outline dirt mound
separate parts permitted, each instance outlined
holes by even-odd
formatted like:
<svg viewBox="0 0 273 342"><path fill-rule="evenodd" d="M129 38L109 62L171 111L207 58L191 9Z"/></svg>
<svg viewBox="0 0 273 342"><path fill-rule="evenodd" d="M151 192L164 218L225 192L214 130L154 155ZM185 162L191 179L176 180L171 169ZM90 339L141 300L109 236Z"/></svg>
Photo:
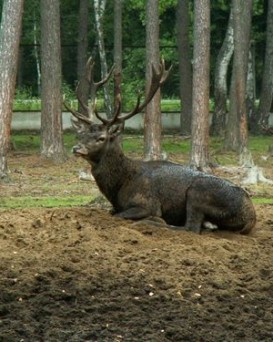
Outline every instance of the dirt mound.
<svg viewBox="0 0 273 342"><path fill-rule="evenodd" d="M191 233L138 224L112 217L107 210L92 208L1 210L0 231L0 341L100 341L248 341L273 341L273 271L272 267L273 253L273 210L271 205L257 206L258 228L250 237L223 232L206 232L200 236Z"/></svg>

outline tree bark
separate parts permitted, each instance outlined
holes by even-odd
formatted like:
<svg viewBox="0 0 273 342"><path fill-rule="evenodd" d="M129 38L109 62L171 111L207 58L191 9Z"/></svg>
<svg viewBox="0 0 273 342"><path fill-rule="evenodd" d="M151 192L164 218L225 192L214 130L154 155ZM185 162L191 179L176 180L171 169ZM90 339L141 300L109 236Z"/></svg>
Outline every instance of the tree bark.
<svg viewBox="0 0 273 342"><path fill-rule="evenodd" d="M176 24L177 28L177 40L178 50L179 68L180 90L181 109L180 124L180 131L182 135L189 135L191 132L192 104L192 72L191 57L189 37L189 0L178 0Z"/></svg>
<svg viewBox="0 0 273 342"><path fill-rule="evenodd" d="M194 5L194 51L193 74L193 107L192 130L192 134L191 157L190 164L193 168L204 169L208 167L209 161L209 92L209 76L210 40L210 0L195 0Z"/></svg>
<svg viewBox="0 0 273 342"><path fill-rule="evenodd" d="M114 62L115 66L114 73L114 91L115 105L115 109L117 108L118 104L118 97L120 97L120 102L121 100L121 96L122 92L121 88L122 76L122 1L120 0L115 0L114 13Z"/></svg>
<svg viewBox="0 0 273 342"><path fill-rule="evenodd" d="M162 129L160 101L161 97L160 88L156 93L153 98L147 106L145 111L144 126L144 158L147 160L158 160L162 158L161 151L161 131ZM146 96L151 83L152 65L157 68L159 67L159 62L160 58L159 53L159 0L147 0L146 5Z"/></svg>
<svg viewBox="0 0 273 342"><path fill-rule="evenodd" d="M255 62L255 48L254 43L250 44L248 60L247 80L246 101L246 106L247 118L250 125L250 129L254 132L256 131L255 126L254 128L253 123L255 120L255 115L256 109L255 111L256 91L256 83Z"/></svg>
<svg viewBox="0 0 273 342"><path fill-rule="evenodd" d="M215 105L215 109L212 120L211 131L212 135L224 136L225 124L226 124L227 104L227 77L228 69L234 49L233 26L233 13L231 9L230 13L228 25L225 37L217 58L215 68L214 89Z"/></svg>
<svg viewBox="0 0 273 342"><path fill-rule="evenodd" d="M252 0L233 0L234 26L234 52L230 103L230 109L227 133L225 141L225 147L235 149L240 153L247 150L248 140L247 111L246 104L246 92L247 88L246 85L247 77L248 61L250 42L251 15L252 7Z"/></svg>
<svg viewBox="0 0 273 342"><path fill-rule="evenodd" d="M15 89L18 62L19 50L24 0L6 0L3 4L1 25L0 30L0 111L0 179L8 179L8 174L7 155L10 142L10 134L12 115L12 105Z"/></svg>
<svg viewBox="0 0 273 342"><path fill-rule="evenodd" d="M38 48L37 29L37 21L35 13L34 12L33 21L34 21L33 26L33 34L34 52L35 61L37 73L37 88L38 96L42 95L41 94L41 73L40 58Z"/></svg>
<svg viewBox="0 0 273 342"><path fill-rule="evenodd" d="M106 4L106 0L94 0L95 21L96 25L97 34L99 51L101 66L101 73L102 79L104 79L108 73L108 68L106 58L105 46L104 41L104 34L102 22ZM112 106L110 94L109 84L105 84L103 89L104 91L104 98L106 114L108 118L110 118L112 114Z"/></svg>
<svg viewBox="0 0 273 342"><path fill-rule="evenodd" d="M86 65L88 57L88 30L89 8L89 0L80 0L79 15L78 33L77 52L77 78L79 82L79 92L81 95L81 99L84 104L88 106L88 101L90 90L90 86L88 81L86 78ZM85 108L81 106L80 102L78 102L78 111L83 114L88 116L88 113Z"/></svg>
<svg viewBox="0 0 273 342"><path fill-rule="evenodd" d="M50 159L56 163L62 163L66 158L63 142L62 127L62 109L61 80L61 56L60 33L60 17L59 0L43 0L41 3L41 98L42 102L41 121L41 156Z"/></svg>
<svg viewBox="0 0 273 342"><path fill-rule="evenodd" d="M259 105L258 110L258 122L260 126L268 127L269 121L270 109L272 104L273 90L273 0L268 0L267 19L266 42L266 49L265 54L263 74L262 83L262 87Z"/></svg>

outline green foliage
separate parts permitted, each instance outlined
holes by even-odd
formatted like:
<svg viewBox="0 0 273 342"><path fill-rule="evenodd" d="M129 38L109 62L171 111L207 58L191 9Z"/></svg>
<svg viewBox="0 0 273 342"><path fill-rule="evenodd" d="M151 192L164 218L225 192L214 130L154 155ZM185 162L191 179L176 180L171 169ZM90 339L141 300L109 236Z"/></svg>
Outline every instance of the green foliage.
<svg viewBox="0 0 273 342"><path fill-rule="evenodd" d="M164 99L162 100L161 101L161 111L164 112L180 112L180 106L181 108L180 100L174 99Z"/></svg>
<svg viewBox="0 0 273 342"><path fill-rule="evenodd" d="M134 98L138 89L143 89L145 74L145 0L125 0L123 4L122 18L123 28L123 89L126 99ZM79 1L60 0L63 79L65 84L64 92L68 99L72 99L71 89L75 89L75 85L77 78L77 50L79 15ZM19 85L30 89L30 96L38 94L36 61L33 44L34 40L34 24L36 24L36 35L37 43L40 44L40 0L25 0L21 48L22 66ZM173 64L173 70L162 91L163 97L179 98L179 80L178 59L176 43L176 12L177 0L159 1L160 11L160 53L166 60L167 65ZM224 38L231 4L230 0L216 0L211 3L211 94L213 94L213 76L215 61ZM253 15L252 39L255 43L256 50L257 90L258 94L263 65L263 57L265 42L266 16L266 5L264 1L254 0ZM112 65L114 38L113 34L114 16L114 1L107 1L105 14L103 20L108 65ZM89 26L89 32L88 36L89 48L88 54L93 55L97 63L95 69L96 79L100 78L100 71L94 19L93 1L90 1ZM189 1L191 23L190 24L190 32L192 32L193 16L193 1ZM2 6L3 0L0 0L0 11ZM38 54L40 54L40 47L38 46ZM193 45L191 33L191 46Z"/></svg>
<svg viewBox="0 0 273 342"><path fill-rule="evenodd" d="M24 92L18 92L13 104L13 111L41 111L41 100L37 98L31 96ZM144 85L139 82L135 82L124 87L124 93L122 102L124 111L130 111L136 105L136 101L139 91L144 95ZM180 100L176 99L161 99L161 108L162 112L180 112ZM78 106L78 102L75 98L75 94L69 85L65 84L63 86L63 98L73 109L77 110ZM96 104L98 111L104 111L104 104L102 96L98 98Z"/></svg>
<svg viewBox="0 0 273 342"><path fill-rule="evenodd" d="M41 109L41 103L40 99L37 98L32 95L32 91L31 87L22 87L16 89L15 98L13 102L13 110L16 111L36 111Z"/></svg>
<svg viewBox="0 0 273 342"><path fill-rule="evenodd" d="M75 100L75 91L76 90L72 89L71 85L67 84L69 83L63 82L62 85L62 89L63 99L67 101Z"/></svg>
<svg viewBox="0 0 273 342"><path fill-rule="evenodd" d="M33 98L32 93L32 89L29 87L19 87L16 89L15 98L18 101L32 100Z"/></svg>
<svg viewBox="0 0 273 342"><path fill-rule="evenodd" d="M41 109L41 101L40 99L26 100L17 100L15 99L13 103L13 110L16 111L40 111Z"/></svg>

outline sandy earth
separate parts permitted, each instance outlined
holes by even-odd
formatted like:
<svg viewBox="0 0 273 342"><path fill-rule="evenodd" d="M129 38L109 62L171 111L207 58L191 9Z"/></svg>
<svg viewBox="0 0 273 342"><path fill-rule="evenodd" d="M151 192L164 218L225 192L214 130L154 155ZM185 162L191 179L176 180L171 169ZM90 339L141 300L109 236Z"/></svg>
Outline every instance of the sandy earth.
<svg viewBox="0 0 273 342"><path fill-rule="evenodd" d="M273 341L273 205L256 205L258 221L256 230L248 237L225 232L205 232L201 235L155 227L111 217L108 209L98 205L75 208L0 209L0 341L44 341L48 342L107 341L191 341L195 342L224 341ZM55 196L59 194L98 193L94 183L78 181L77 170L82 167L81 161L72 159L60 167L54 167L38 158L19 155L11 158L12 183L0 186L1 191L0 204L5 196L21 196L26 194Z"/></svg>

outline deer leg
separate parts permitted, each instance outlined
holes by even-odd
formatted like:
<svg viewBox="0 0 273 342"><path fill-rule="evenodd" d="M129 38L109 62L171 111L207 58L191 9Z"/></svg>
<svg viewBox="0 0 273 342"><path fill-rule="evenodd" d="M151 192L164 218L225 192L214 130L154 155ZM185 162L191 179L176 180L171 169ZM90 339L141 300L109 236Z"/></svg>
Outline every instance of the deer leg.
<svg viewBox="0 0 273 342"><path fill-rule="evenodd" d="M126 219L137 220L149 217L150 215L150 214L147 210L147 209L139 207L132 207L124 211L118 213L113 216L120 217Z"/></svg>
<svg viewBox="0 0 273 342"><path fill-rule="evenodd" d="M186 222L185 227L186 229L195 233L200 234L201 232L202 224L204 219L204 215L202 211L199 210L201 209L197 207L189 201L188 201L186 209Z"/></svg>

